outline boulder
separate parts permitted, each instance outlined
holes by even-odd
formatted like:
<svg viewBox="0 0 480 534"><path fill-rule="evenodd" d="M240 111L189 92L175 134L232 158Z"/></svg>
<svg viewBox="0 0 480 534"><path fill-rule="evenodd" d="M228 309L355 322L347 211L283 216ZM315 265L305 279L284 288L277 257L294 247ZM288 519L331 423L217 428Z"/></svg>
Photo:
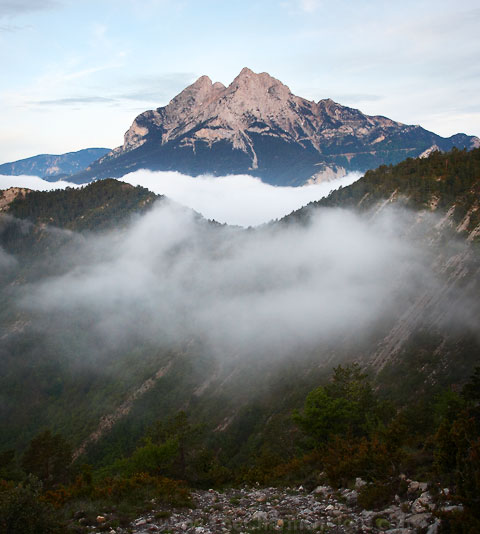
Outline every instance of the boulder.
<svg viewBox="0 0 480 534"><path fill-rule="evenodd" d="M415 514L406 518L406 524L418 530L426 528L429 526L431 518L432 518L431 514L427 513L418 513L420 514Z"/></svg>

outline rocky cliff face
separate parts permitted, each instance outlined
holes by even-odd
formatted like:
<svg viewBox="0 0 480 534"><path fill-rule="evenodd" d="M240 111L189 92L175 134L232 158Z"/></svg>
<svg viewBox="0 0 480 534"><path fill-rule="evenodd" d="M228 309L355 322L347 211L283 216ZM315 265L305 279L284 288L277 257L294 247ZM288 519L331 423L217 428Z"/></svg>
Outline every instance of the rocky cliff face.
<svg viewBox="0 0 480 534"><path fill-rule="evenodd" d="M270 183L280 185L300 185L308 181L313 182L343 175L350 170L364 171L384 163L396 163L410 156L418 156L434 145L442 150L480 146L480 139L462 134L444 139L418 126L408 126L380 116L368 116L355 109L342 106L329 99L315 102L293 95L288 87L266 73L257 74L245 67L228 87L203 76L173 99L167 106L144 112L137 117L125 135L124 144L94 163L84 172L73 177L73 181L82 182L109 176L118 176L142 168L157 170L176 170L193 175L205 173L219 174L246 173L257 176Z"/></svg>
<svg viewBox="0 0 480 534"><path fill-rule="evenodd" d="M30 190L26 188L12 187L8 189L0 191L0 212L7 211L11 203L17 198L25 198L26 194L30 192Z"/></svg>

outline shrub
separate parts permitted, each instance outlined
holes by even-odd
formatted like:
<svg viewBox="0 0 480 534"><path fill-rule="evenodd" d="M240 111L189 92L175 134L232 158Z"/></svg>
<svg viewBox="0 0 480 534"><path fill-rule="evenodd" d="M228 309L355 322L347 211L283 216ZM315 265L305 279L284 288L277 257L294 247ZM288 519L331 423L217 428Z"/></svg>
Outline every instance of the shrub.
<svg viewBox="0 0 480 534"><path fill-rule="evenodd" d="M24 483L17 485L0 481L0 532L11 534L59 534L64 532L62 525L56 516L52 507L40 498L42 485L35 477L30 476Z"/></svg>
<svg viewBox="0 0 480 534"><path fill-rule="evenodd" d="M395 494L395 485L392 483L387 483L375 482L366 485L361 488L358 493L358 502L359 506L367 510L374 510L383 508L390 503Z"/></svg>

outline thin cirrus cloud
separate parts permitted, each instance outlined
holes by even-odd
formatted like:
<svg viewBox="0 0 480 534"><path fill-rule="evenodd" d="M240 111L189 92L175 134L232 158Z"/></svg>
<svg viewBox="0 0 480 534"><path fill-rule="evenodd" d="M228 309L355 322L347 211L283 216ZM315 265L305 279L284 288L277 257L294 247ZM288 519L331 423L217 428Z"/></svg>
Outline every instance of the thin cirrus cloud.
<svg viewBox="0 0 480 534"><path fill-rule="evenodd" d="M103 97L87 96L82 97L72 97L46 100L32 101L31 104L41 106L66 106L82 104L90 104L97 103L106 104L116 102L116 100L112 98Z"/></svg>
<svg viewBox="0 0 480 534"><path fill-rule="evenodd" d="M23 26L8 24L3 24L1 25L0 26L0 32L10 33L14 33L15 32L20 31L28 27L29 26Z"/></svg>
<svg viewBox="0 0 480 534"><path fill-rule="evenodd" d="M133 81L129 87L128 80L123 83L127 85L127 90L121 93L106 94L106 96L86 95L82 95L67 97L32 100L28 101L28 105L42 107L47 106L51 107L58 106L73 106L94 104L121 105L124 101L128 102L132 101L153 103L156 105L168 102L172 94L180 91L196 77L193 73L167 73L163 76L151 77L145 77L142 79ZM79 73L67 74L63 76L64 80L72 79L76 76L85 75L83 71ZM95 71L104 70L98 67Z"/></svg>

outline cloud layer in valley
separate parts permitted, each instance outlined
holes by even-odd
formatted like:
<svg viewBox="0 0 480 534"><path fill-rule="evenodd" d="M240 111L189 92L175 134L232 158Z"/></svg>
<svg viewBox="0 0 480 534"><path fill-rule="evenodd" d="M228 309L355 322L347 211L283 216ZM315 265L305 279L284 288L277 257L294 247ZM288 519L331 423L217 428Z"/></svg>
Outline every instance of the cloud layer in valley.
<svg viewBox="0 0 480 534"><path fill-rule="evenodd" d="M143 170L123 176L122 180L134 185L140 185L158 194L163 194L175 201L200 213L208 219L213 219L221 223L244 226L255 226L284 216L311 202L326 196L334 189L352 184L361 177L361 173L351 173L344 177L333 181L299 187L277 187L264 183L260 179L245 175L235 175L222 177L200 176L195 178L176 172L154 172Z"/></svg>
<svg viewBox="0 0 480 534"><path fill-rule="evenodd" d="M308 225L277 225L249 231L202 222L189 210L163 199L147 214L134 220L128 229L78 238L57 257L59 273L23 289L22 308L37 316L40 332L45 330L42 321L47 321L50 337L52 325L63 337L65 331L80 331L89 357L99 358L102 352L149 344L174 345L196 340L216 357L254 357L284 355L296 349L307 349L348 336L362 336L380 320L385 321L436 283L428 268L429 257L415 242L402 236L402 230L413 222L405 213L388 211L371 221L346 210L320 210Z"/></svg>
<svg viewBox="0 0 480 534"><path fill-rule="evenodd" d="M349 185L360 178L360 173L351 173L340 179L328 182L300 187L276 187L266 184L254 177L243 175L235 175L223 177L201 176L195 178L175 172L154 172L143 170L126 175L121 180L134 185L140 185L158 194L165 195L171 199L198 212L208 219L213 219L221 223L244 226L254 226L282 217L311 202L320 199L339 187ZM6 189L13 186L41 190L62 189L66 187L79 187L66 181L49 182L33 176L0 176L0 189Z"/></svg>
<svg viewBox="0 0 480 534"><path fill-rule="evenodd" d="M0 174L0 190L4 190L13 187L25 188L38 191L48 191L58 189L63 189L67 187L78 187L78 185L69 182L61 181L52 182L44 180L41 178L36 176L26 175L12 176Z"/></svg>

